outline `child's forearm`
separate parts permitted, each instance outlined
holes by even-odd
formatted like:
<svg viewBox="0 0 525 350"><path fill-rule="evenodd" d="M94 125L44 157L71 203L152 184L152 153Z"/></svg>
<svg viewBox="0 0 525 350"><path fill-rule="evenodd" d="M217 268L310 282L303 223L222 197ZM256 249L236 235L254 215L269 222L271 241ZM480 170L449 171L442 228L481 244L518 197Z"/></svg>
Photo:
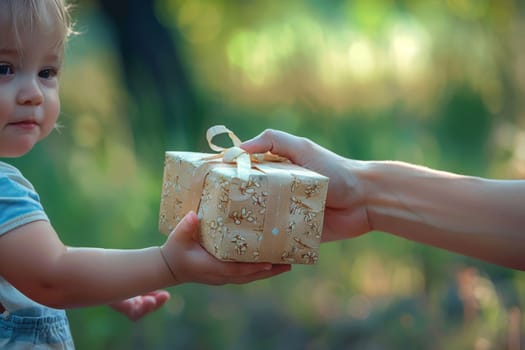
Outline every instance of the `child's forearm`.
<svg viewBox="0 0 525 350"><path fill-rule="evenodd" d="M521 243L525 232L525 181L512 180L502 181L463 176L437 171L400 162L370 162L363 176L367 197L367 208L371 227L375 230L385 231L408 239L442 248L517 269L525 269L525 249Z"/></svg>
<svg viewBox="0 0 525 350"><path fill-rule="evenodd" d="M36 221L19 227L0 237L0 275L28 297L42 304L57 308L65 308L105 304L147 293L159 289L187 282L219 285L229 283L246 283L260 279L271 277L289 270L289 265L273 266L269 263L236 263L219 261L207 252L194 238L198 225L198 219L194 212L189 212L169 236L161 247L154 247L132 250L121 250L90 248L69 248L64 245L48 221Z"/></svg>
<svg viewBox="0 0 525 350"><path fill-rule="evenodd" d="M51 277L46 279L50 284L42 288L38 294L38 302L57 308L68 308L103 304L149 292L153 290L176 284L162 257L159 246L137 250L115 250L91 248L69 248L56 259L55 266Z"/></svg>

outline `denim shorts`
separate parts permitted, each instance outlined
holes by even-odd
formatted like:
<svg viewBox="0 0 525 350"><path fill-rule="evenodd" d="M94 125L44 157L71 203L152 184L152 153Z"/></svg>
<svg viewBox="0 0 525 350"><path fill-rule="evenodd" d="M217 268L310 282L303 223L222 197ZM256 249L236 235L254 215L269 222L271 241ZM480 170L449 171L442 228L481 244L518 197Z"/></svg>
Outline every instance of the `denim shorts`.
<svg viewBox="0 0 525 350"><path fill-rule="evenodd" d="M74 345L69 326L69 323L65 312L60 312L55 315L42 317L23 317L5 313L0 316L0 349L11 349L22 350L26 349L37 350L55 349L54 350L74 349Z"/></svg>

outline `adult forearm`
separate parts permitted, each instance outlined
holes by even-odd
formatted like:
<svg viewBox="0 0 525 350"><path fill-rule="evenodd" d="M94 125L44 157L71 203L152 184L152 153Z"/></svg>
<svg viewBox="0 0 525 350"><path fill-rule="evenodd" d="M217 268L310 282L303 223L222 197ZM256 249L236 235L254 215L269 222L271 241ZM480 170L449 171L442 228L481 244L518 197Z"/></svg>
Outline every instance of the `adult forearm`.
<svg viewBox="0 0 525 350"><path fill-rule="evenodd" d="M492 180L447 173L399 162L370 162L363 173L369 219L372 229L388 232L411 240L427 244L513 268L525 270L525 249L522 243L525 233L525 181L511 180Z"/></svg>

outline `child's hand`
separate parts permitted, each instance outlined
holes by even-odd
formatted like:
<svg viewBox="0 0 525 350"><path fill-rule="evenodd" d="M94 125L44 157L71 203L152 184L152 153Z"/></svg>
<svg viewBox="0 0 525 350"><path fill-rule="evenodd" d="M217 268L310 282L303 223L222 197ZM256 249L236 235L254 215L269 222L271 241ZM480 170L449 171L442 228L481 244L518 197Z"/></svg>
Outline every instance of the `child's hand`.
<svg viewBox="0 0 525 350"><path fill-rule="evenodd" d="M161 249L173 273L176 283L192 282L215 285L219 285L231 283L240 284L271 277L290 270L290 265L273 265L270 263L257 263L223 262L217 259L206 251L199 243L195 237L199 224L197 216L194 212L190 212L183 219L169 236L166 242Z"/></svg>
<svg viewBox="0 0 525 350"><path fill-rule="evenodd" d="M107 305L115 310L123 314L131 320L136 321L149 313L154 311L161 307L170 298L170 294L166 291L162 290L158 290L146 294L134 297Z"/></svg>

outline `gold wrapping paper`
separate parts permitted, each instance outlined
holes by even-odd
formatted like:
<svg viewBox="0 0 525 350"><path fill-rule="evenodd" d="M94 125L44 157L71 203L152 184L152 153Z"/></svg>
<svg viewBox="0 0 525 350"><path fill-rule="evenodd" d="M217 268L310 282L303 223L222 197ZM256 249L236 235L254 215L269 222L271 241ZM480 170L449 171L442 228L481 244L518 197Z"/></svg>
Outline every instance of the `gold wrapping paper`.
<svg viewBox="0 0 525 350"><path fill-rule="evenodd" d="M244 175L239 176L239 170L236 163L226 163L215 154L187 152L166 152L159 222L159 228L162 233L168 234L190 209L196 211L200 219L200 241L205 249L219 259L227 261L286 263L299 264L315 264L318 259L328 181L326 177L288 162L265 162L250 164Z"/></svg>

